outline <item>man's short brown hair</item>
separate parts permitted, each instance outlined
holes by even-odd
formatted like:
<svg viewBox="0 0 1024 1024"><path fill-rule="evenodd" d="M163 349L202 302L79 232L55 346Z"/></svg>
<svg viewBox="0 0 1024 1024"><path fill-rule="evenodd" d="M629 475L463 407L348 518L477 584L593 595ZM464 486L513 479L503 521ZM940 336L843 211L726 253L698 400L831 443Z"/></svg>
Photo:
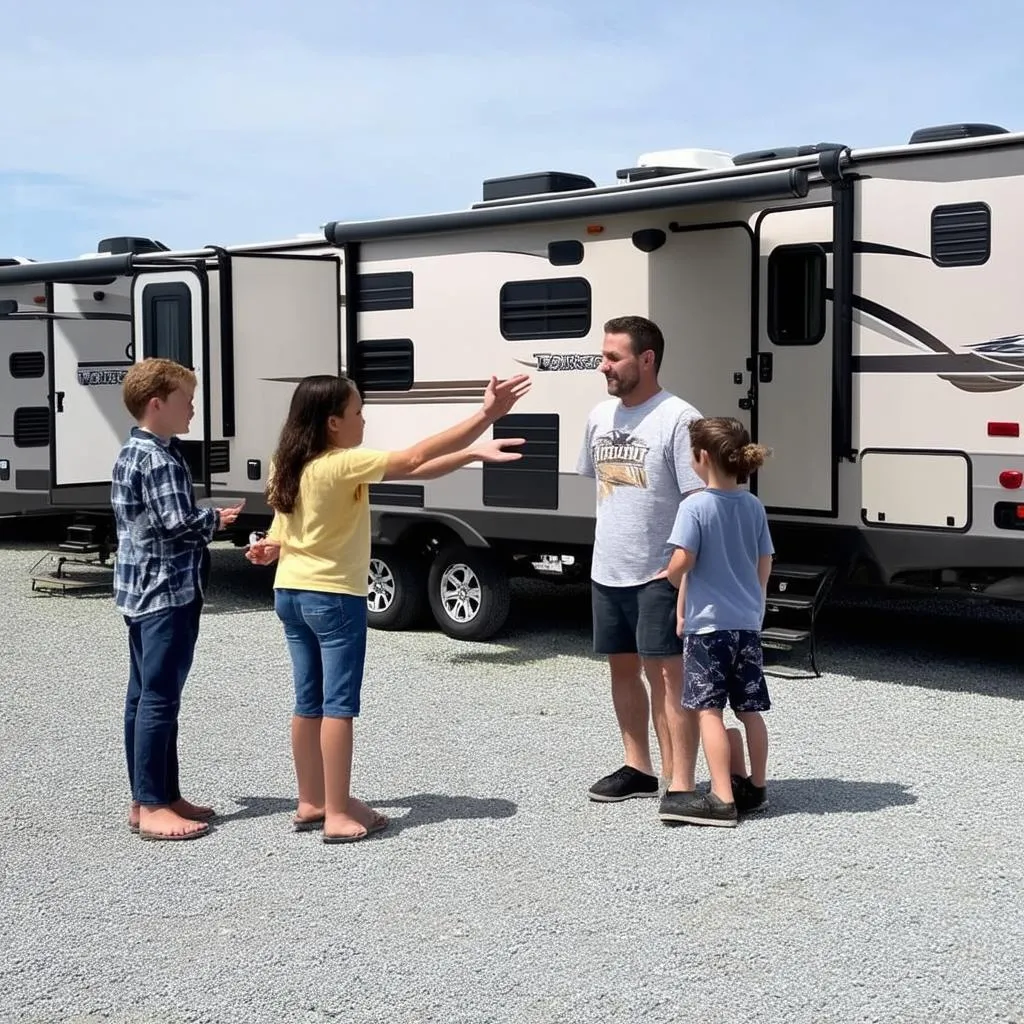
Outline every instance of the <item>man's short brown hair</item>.
<svg viewBox="0 0 1024 1024"><path fill-rule="evenodd" d="M659 326L647 318L634 315L628 315L610 319L604 324L605 334L627 334L630 339L632 353L637 357L649 350L653 352L655 373L660 372L665 346L664 338Z"/></svg>
<svg viewBox="0 0 1024 1024"><path fill-rule="evenodd" d="M196 386L197 380L194 372L181 364L170 360L159 358L147 358L133 365L126 375L122 388L124 404L133 417L137 420L141 418L152 398L157 397L165 401L173 391L184 385Z"/></svg>

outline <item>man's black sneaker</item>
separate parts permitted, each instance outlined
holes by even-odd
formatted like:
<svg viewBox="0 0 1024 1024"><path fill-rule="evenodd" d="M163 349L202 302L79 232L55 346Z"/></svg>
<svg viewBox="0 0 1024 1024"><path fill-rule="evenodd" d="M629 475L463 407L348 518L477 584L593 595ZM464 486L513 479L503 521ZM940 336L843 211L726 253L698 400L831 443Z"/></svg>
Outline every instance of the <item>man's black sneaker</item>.
<svg viewBox="0 0 1024 1024"><path fill-rule="evenodd" d="M646 774L628 766L623 767L597 781L589 790L590 800L602 802L615 802L638 797L658 797L660 788L659 779L655 776Z"/></svg>
<svg viewBox="0 0 1024 1024"><path fill-rule="evenodd" d="M755 787L750 778L732 775L731 780L736 808L739 814L750 814L764 809L768 806L767 787Z"/></svg>
<svg viewBox="0 0 1024 1024"><path fill-rule="evenodd" d="M662 821L672 822L685 820L685 815L701 804L701 796L695 791L677 791L667 790L660 801L658 815Z"/></svg>
<svg viewBox="0 0 1024 1024"><path fill-rule="evenodd" d="M662 808L659 812L659 816L662 820L709 826L735 827L737 823L737 812L735 803L726 803L710 792L703 794L672 794L674 803L668 808Z"/></svg>

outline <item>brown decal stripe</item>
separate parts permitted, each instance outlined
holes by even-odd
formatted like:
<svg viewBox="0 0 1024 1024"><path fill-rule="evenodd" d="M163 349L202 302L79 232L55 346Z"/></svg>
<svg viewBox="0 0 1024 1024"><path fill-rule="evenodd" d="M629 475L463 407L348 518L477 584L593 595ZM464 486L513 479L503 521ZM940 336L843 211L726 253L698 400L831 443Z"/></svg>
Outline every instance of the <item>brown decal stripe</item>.
<svg viewBox="0 0 1024 1024"><path fill-rule="evenodd" d="M367 391L365 398L366 404L428 404L451 403L478 403L482 401L489 381L423 381L415 383L412 389L405 391Z"/></svg>
<svg viewBox="0 0 1024 1024"><path fill-rule="evenodd" d="M365 404L476 404L482 401L489 382L489 380L466 380L422 381L415 383L409 391L382 391L368 390L365 394ZM297 377L261 378L266 381L296 384L303 378Z"/></svg>

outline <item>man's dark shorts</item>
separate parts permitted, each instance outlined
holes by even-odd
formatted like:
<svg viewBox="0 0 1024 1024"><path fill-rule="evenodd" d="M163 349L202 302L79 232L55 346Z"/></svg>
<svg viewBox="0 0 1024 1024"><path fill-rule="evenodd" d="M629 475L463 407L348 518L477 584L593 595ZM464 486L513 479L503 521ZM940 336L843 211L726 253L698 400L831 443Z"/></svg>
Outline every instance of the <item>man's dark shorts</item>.
<svg viewBox="0 0 1024 1024"><path fill-rule="evenodd" d="M759 632L743 630L725 630L706 633L687 634L684 639L684 684L682 706L688 710L724 709L727 699L734 713L769 711L771 704L763 670L763 654Z"/></svg>
<svg viewBox="0 0 1024 1024"><path fill-rule="evenodd" d="M676 605L678 592L665 577L638 586L624 587L610 587L591 581L594 653L609 655L633 653L645 658L662 658L679 657L682 653L682 641L676 634Z"/></svg>

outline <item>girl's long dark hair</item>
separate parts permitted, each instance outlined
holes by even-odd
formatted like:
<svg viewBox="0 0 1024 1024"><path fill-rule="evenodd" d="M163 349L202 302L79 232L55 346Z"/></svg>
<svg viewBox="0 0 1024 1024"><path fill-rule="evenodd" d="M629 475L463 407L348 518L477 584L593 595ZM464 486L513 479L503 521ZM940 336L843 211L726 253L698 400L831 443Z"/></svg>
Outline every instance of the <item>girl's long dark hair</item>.
<svg viewBox="0 0 1024 1024"><path fill-rule="evenodd" d="M303 378L297 386L272 460L273 468L266 491L267 502L274 511L288 514L293 511L298 495L302 472L308 461L328 450L327 420L330 415L342 416L353 391L353 383L345 376L315 375Z"/></svg>

